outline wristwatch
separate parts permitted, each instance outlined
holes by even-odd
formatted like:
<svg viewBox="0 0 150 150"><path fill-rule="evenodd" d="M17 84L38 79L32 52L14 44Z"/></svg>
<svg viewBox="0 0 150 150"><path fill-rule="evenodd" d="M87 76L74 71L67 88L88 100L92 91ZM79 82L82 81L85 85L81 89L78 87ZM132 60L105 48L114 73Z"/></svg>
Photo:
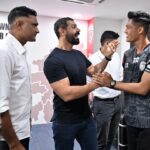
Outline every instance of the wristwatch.
<svg viewBox="0 0 150 150"><path fill-rule="evenodd" d="M116 80L112 80L110 83L110 87L113 88L114 88L114 87L116 84Z"/></svg>

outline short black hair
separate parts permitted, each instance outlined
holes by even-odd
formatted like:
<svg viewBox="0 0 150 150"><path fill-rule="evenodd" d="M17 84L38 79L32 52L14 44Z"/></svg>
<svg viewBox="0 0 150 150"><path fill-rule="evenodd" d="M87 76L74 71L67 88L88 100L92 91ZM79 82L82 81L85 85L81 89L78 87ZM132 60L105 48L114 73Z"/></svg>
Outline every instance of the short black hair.
<svg viewBox="0 0 150 150"><path fill-rule="evenodd" d="M59 39L60 35L58 30L60 27L66 29L68 25L67 22L70 21L74 21L72 18L68 17L63 17L65 18L61 18L56 21L54 25L54 30L56 34L56 35Z"/></svg>
<svg viewBox="0 0 150 150"><path fill-rule="evenodd" d="M15 21L16 18L21 17L27 17L31 15L36 16L37 16L37 12L36 11L25 6L19 6L21 7L16 7L11 10L8 16L8 23L11 24Z"/></svg>
<svg viewBox="0 0 150 150"><path fill-rule="evenodd" d="M101 45L105 45L103 44L108 40L113 40L118 39L119 35L119 34L113 31L104 31L102 34L101 38L100 39Z"/></svg>
<svg viewBox="0 0 150 150"><path fill-rule="evenodd" d="M139 26L145 27L144 28L145 34L147 34L149 29L150 19L150 15L148 13L141 11L129 11L127 16L129 16L127 17L133 21L133 22Z"/></svg>

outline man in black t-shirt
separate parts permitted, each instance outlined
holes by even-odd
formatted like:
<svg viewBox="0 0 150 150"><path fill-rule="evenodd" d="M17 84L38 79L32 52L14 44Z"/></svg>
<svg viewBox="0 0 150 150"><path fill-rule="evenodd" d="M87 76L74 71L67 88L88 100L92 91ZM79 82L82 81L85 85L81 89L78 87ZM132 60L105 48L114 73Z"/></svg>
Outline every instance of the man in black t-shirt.
<svg viewBox="0 0 150 150"><path fill-rule="evenodd" d="M53 123L52 127L54 136L55 146L55 150L73 150L74 140L76 139L80 145L82 150L96 150L96 132L95 123L92 116L90 108L88 104L88 93L95 89L99 87L95 82L97 76L94 77L91 83L86 84L86 76L87 74L91 76L95 73L99 71L103 71L110 60L112 55L116 49L117 45L118 45L118 41L113 41L107 45L107 52L105 57L102 62L94 66L91 63L80 51L73 49L73 45L79 44L79 40L78 36L80 32L80 30L77 26L72 18L67 17L63 18L57 20L54 26L54 29L59 41L58 45L51 53L45 61L44 66L44 72L54 92L54 113L52 119Z"/></svg>

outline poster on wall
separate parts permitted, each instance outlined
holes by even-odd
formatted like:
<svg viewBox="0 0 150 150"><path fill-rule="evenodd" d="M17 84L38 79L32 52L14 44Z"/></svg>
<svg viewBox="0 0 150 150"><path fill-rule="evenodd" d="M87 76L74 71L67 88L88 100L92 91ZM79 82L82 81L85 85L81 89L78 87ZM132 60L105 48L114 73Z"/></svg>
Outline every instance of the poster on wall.
<svg viewBox="0 0 150 150"><path fill-rule="evenodd" d="M5 14L1 15L0 16L0 42L5 38L9 31L9 26L7 22L7 18Z"/></svg>
<svg viewBox="0 0 150 150"><path fill-rule="evenodd" d="M9 27L8 23L4 22L0 22L0 40L3 40L7 34L8 33Z"/></svg>

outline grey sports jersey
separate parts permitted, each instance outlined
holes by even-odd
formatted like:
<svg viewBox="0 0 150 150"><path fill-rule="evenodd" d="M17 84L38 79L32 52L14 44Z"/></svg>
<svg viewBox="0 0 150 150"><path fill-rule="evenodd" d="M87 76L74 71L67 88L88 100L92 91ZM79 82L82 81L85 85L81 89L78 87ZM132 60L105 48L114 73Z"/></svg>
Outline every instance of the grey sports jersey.
<svg viewBox="0 0 150 150"><path fill-rule="evenodd" d="M129 125L135 127L146 128L150 128L150 92L145 96L125 92L125 116L127 125ZM136 83L140 81L144 71L146 71L150 73L150 45L148 45L141 54L137 54L135 48L132 48L125 52L124 57L123 63L124 71L124 82L130 82Z"/></svg>

